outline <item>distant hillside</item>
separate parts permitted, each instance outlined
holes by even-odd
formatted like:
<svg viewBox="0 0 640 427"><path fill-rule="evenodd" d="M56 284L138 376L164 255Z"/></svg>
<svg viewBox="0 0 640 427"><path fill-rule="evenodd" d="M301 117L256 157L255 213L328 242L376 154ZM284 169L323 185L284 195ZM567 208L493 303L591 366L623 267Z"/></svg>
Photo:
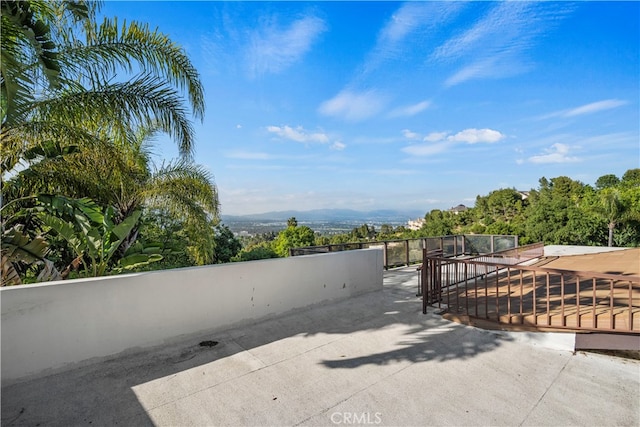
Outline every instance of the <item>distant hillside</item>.
<svg viewBox="0 0 640 427"><path fill-rule="evenodd" d="M301 211L290 210L288 211L278 211L247 215L222 215L222 222L244 222L267 221L285 221L294 216L298 222L317 221L361 221L364 223L369 221L380 222L388 221L391 222L405 222L409 219L414 219L420 217L424 217L425 212L414 210L388 210L359 211L347 209L315 209L317 210Z"/></svg>

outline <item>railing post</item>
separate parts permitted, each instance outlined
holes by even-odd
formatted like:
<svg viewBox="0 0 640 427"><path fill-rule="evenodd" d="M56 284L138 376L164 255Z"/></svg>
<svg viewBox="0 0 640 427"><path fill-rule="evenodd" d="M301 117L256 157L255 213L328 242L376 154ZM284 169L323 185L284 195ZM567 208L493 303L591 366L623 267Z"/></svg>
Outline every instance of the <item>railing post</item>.
<svg viewBox="0 0 640 427"><path fill-rule="evenodd" d="M423 250L422 259L423 259L422 268L420 272L421 280L421 288L423 308L423 314L427 314L427 300L428 296L427 269L429 268L428 263L427 254L427 250L426 246Z"/></svg>
<svg viewBox="0 0 640 427"><path fill-rule="evenodd" d="M494 241L495 235L491 235L490 244L490 253L494 253L495 251L495 243Z"/></svg>
<svg viewBox="0 0 640 427"><path fill-rule="evenodd" d="M383 257L384 267L386 271L388 268L388 261L387 254L388 250L387 243L386 241L382 243L384 243L383 250Z"/></svg>
<svg viewBox="0 0 640 427"><path fill-rule="evenodd" d="M406 266L409 266L410 264L409 247L409 239L405 240L405 248L406 262Z"/></svg>

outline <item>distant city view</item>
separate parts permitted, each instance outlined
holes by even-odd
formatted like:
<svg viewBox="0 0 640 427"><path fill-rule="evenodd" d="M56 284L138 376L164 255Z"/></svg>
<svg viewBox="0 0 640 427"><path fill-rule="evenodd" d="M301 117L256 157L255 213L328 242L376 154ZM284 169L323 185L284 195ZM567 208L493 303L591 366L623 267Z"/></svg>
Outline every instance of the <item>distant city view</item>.
<svg viewBox="0 0 640 427"><path fill-rule="evenodd" d="M253 236L269 232L277 232L287 227L287 219L295 217L299 225L307 226L315 232L325 235L348 233L354 228L366 224L374 227L378 231L384 223L393 227L403 226L409 228L409 224L424 217L425 212L415 211L400 211L386 210L365 212L361 211L333 209L323 209L325 210L271 212L262 214L242 216L236 216L222 215L222 223L227 226L236 236Z"/></svg>

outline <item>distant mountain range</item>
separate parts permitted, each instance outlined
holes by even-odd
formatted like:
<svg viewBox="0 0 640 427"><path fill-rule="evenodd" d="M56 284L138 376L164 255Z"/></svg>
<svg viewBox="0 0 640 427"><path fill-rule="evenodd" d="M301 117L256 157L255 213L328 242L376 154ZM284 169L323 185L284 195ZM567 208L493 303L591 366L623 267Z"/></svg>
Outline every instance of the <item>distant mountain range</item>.
<svg viewBox="0 0 640 427"><path fill-rule="evenodd" d="M257 214L243 215L222 215L222 222L244 222L267 221L285 221L294 216L298 222L313 221L356 221L369 222L367 221L382 222L386 221L393 222L405 222L410 219L424 217L426 212L415 210L391 210L387 209L383 210L361 211L346 209L315 209L317 210L301 211L292 210L284 211L276 211Z"/></svg>

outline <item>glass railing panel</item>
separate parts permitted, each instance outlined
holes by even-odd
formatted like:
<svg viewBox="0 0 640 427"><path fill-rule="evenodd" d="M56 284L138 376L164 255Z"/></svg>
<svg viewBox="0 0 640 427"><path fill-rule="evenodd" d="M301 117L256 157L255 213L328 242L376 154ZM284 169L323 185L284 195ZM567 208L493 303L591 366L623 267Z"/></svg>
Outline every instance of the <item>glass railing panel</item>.
<svg viewBox="0 0 640 427"><path fill-rule="evenodd" d="M466 235L465 237L466 241L465 242L466 252L469 254L482 254L491 252L491 235Z"/></svg>
<svg viewBox="0 0 640 427"><path fill-rule="evenodd" d="M423 253L423 249L424 243L422 239L414 239L408 241L409 247L409 263L415 263L422 262Z"/></svg>
<svg viewBox="0 0 640 427"><path fill-rule="evenodd" d="M402 265L406 265L406 256L405 241L391 241L387 243L387 266L390 267Z"/></svg>
<svg viewBox="0 0 640 427"><path fill-rule="evenodd" d="M515 236L494 236L494 252L497 252L509 249L515 248Z"/></svg>

